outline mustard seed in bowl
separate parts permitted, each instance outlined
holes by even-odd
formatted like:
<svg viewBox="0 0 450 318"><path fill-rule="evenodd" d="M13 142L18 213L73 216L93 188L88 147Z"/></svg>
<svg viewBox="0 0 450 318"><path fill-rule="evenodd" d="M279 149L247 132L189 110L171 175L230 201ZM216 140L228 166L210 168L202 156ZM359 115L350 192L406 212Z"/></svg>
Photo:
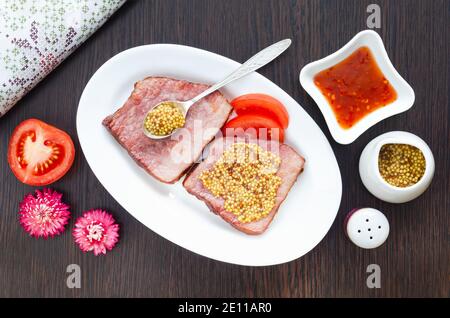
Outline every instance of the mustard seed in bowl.
<svg viewBox="0 0 450 318"><path fill-rule="evenodd" d="M257 144L239 143L235 143L226 150L210 170L203 171L199 177L202 182L204 187L210 191L214 196L223 198L225 210L234 214L240 223L247 223L256 221L268 216L275 204L276 195L282 179L276 175L281 161L280 157L271 152L265 150Z"/></svg>
<svg viewBox="0 0 450 318"><path fill-rule="evenodd" d="M145 120L144 126L147 131L156 136L165 136L171 134L175 130L184 126L185 122L185 118L183 114L177 106L172 103L168 102L164 102L157 106L152 110L150 111Z"/></svg>
<svg viewBox="0 0 450 318"><path fill-rule="evenodd" d="M403 188L411 186L417 183L421 179L425 172L425 158L421 150L414 146L406 144L386 144L381 147L379 155L378 162L379 171L383 179L390 184L394 186Z"/></svg>

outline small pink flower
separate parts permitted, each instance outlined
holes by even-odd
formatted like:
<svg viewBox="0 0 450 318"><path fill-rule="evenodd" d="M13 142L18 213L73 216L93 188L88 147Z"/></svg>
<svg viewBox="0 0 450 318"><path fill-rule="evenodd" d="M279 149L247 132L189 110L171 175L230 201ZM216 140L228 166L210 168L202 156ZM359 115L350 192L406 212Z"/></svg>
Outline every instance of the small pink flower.
<svg viewBox="0 0 450 318"><path fill-rule="evenodd" d="M38 190L35 191L35 197L31 194L26 195L23 200L19 205L19 221L23 228L32 236L37 238L42 237L45 239L61 234L65 230L65 226L68 222L70 215L69 206L61 201L62 196L63 195L51 189L43 189L42 192Z"/></svg>
<svg viewBox="0 0 450 318"><path fill-rule="evenodd" d="M100 254L106 254L106 251L112 249L118 241L119 233L118 235L119 225L115 221L111 214L99 209L94 209L84 213L83 216L77 219L73 233L75 241L83 252L93 251L96 256Z"/></svg>

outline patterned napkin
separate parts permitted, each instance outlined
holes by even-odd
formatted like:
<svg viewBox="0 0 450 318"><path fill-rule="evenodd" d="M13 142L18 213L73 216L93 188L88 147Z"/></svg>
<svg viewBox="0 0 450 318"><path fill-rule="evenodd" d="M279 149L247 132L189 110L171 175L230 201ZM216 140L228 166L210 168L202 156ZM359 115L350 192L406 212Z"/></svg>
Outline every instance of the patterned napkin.
<svg viewBox="0 0 450 318"><path fill-rule="evenodd" d="M0 0L0 117L4 114L19 100L41 80L55 68L109 18L126 0Z"/></svg>

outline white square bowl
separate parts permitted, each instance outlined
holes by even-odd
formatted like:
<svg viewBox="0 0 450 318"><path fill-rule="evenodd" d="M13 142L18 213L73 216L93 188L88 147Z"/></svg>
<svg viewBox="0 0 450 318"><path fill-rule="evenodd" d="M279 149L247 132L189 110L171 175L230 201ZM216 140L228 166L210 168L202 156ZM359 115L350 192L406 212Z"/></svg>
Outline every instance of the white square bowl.
<svg viewBox="0 0 450 318"><path fill-rule="evenodd" d="M405 111L412 107L415 99L415 95L413 90L409 84L401 77L392 64L388 56L381 38L375 31L369 30L364 30L355 35L346 45L334 53L322 59L308 64L301 70L299 78L302 86L315 101L322 113L333 137L338 143L345 144L351 143L373 125L386 118ZM353 126L347 129L342 128L339 124L333 111L327 100L320 90L314 83L314 78L319 72L337 64L345 59L359 48L365 46L369 48L380 69L385 77L390 83L397 93L397 100L368 114L361 119Z"/></svg>

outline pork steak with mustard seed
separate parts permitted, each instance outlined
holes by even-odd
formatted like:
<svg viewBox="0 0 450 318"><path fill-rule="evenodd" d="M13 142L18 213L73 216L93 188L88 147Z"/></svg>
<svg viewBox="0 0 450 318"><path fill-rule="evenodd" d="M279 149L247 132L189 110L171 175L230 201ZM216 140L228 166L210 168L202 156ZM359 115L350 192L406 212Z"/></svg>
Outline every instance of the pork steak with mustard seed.
<svg viewBox="0 0 450 318"><path fill-rule="evenodd" d="M276 175L281 178L281 184L277 192L274 206L267 216L257 221L246 223L239 222L236 215L224 209L224 200L219 197L215 197L209 190L204 187L202 181L198 178L203 171L212 169L214 165L221 156L223 152L227 149L234 143L239 141L233 138L218 138L211 143L209 147L209 153L206 159L195 167L186 177L183 182L183 185L188 192L196 197L207 205L212 212L218 215L227 222L237 229L247 234L255 235L262 234L269 226L277 212L280 206L286 198L291 188L296 181L303 169L305 161L303 157L297 153L294 149L285 144L280 144L273 142L257 141L264 150L271 151L280 156L281 162Z"/></svg>
<svg viewBox="0 0 450 318"><path fill-rule="evenodd" d="M164 77L148 77L135 83L133 92L123 106L114 113L103 120L103 124L120 144L126 149L131 157L144 169L151 175L160 181L166 183L175 183L197 159L200 155L203 149L214 137L227 120L232 109L225 97L217 91L204 98L192 106L187 115L185 128L165 139L153 140L143 134L143 121L148 111L155 105L163 101L170 100L186 101L194 97L210 86L196 83Z"/></svg>

